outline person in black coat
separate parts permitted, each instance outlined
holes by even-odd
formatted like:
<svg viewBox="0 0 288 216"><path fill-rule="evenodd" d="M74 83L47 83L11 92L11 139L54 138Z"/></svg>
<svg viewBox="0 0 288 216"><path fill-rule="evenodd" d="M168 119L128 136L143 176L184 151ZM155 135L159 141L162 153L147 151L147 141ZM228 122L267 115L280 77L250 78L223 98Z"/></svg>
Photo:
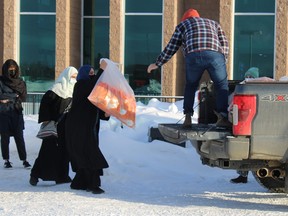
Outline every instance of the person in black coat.
<svg viewBox="0 0 288 216"><path fill-rule="evenodd" d="M58 184L63 183L67 183L71 182L71 178L69 176L69 161L65 141L65 116L63 117L62 115L64 111L68 106L72 100L72 94L74 86L76 82L76 77L78 73L77 69L73 67L67 67L59 76L52 88L52 89L47 91L42 97L40 105L38 123L40 123L52 120L57 121L61 118L57 125L57 131L58 137L54 137L44 138L42 142L41 147L37 159L36 159L32 168L29 181L31 185L36 186L40 178L44 181L54 181Z"/></svg>
<svg viewBox="0 0 288 216"><path fill-rule="evenodd" d="M7 59L2 67L2 76L0 76L0 124L1 146L2 156L5 161L4 164L4 168L12 168L11 162L9 160L9 150L10 136L13 136L15 141L19 157L23 162L24 168L32 167L27 160L27 156L24 138L23 132L24 128L24 120L22 110L22 101L25 101L27 93L26 84L20 77L20 72L19 67L16 61L12 59Z"/></svg>
<svg viewBox="0 0 288 216"><path fill-rule="evenodd" d="M101 110L92 104L87 98L91 92L103 70L106 66L106 64L103 60L97 75L94 75L94 69L89 65L84 65L78 70L77 81L74 88L73 95L73 101L71 109L67 116L66 123L66 136L67 146L72 166L72 170L76 173L70 186L73 189L90 191L95 194L105 193L100 187L101 183L100 176L103 175L103 169L108 168L108 164L99 147L99 135L100 119L105 120L109 120L109 117Z"/></svg>

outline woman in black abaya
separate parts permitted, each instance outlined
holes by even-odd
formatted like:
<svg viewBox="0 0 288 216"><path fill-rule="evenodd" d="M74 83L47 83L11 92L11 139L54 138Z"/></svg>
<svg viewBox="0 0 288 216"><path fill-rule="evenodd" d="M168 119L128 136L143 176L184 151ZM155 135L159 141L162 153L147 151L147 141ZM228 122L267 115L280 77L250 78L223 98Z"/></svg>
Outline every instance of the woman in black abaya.
<svg viewBox="0 0 288 216"><path fill-rule="evenodd" d="M57 124L57 129L58 137L44 138L42 142L40 150L37 158L32 168L29 181L31 185L36 186L40 178L44 181L54 181L58 184L63 183L67 183L71 182L71 178L69 176L69 162L68 155L65 142L65 117ZM76 68L72 67L67 67L59 76L52 88L45 93L40 103L39 116L38 122L40 123L52 120L57 121L71 101L73 89L76 82L76 77L78 72Z"/></svg>
<svg viewBox="0 0 288 216"><path fill-rule="evenodd" d="M104 112L92 104L87 98L94 87L94 86L106 65L103 59L98 72L95 76L94 71L90 65L84 65L78 70L77 81L74 88L73 95L73 101L71 109L67 116L66 123L66 136L67 146L73 171L76 173L70 186L73 189L90 191L95 194L105 193L100 187L101 183L100 176L103 175L103 169L108 167L108 164L101 151L99 148L99 135L100 119L104 120L108 120L109 118Z"/></svg>

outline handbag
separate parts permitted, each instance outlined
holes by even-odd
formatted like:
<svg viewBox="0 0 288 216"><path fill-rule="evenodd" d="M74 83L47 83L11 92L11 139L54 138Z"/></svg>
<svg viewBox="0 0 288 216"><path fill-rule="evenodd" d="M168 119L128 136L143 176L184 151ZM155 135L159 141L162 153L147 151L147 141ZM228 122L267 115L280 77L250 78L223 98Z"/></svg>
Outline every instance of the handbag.
<svg viewBox="0 0 288 216"><path fill-rule="evenodd" d="M51 121L44 122L42 123L38 132L36 136L36 137L41 139L54 137L58 137L57 132L57 125L55 121L51 120Z"/></svg>
<svg viewBox="0 0 288 216"><path fill-rule="evenodd" d="M52 120L45 122L42 123L38 132L36 136L38 138L42 139L47 138L58 137L57 130L57 125L70 110L72 104L72 100L65 109L63 113L61 115L57 121Z"/></svg>

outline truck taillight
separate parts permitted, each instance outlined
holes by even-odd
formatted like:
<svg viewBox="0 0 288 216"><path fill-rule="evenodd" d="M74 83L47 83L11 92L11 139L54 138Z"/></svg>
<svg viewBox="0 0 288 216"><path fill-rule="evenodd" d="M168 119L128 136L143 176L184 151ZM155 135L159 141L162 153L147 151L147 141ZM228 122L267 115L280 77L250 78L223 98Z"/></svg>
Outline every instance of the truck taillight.
<svg viewBox="0 0 288 216"><path fill-rule="evenodd" d="M233 134L236 135L251 135L252 123L253 120L256 113L256 95L235 95L233 98Z"/></svg>

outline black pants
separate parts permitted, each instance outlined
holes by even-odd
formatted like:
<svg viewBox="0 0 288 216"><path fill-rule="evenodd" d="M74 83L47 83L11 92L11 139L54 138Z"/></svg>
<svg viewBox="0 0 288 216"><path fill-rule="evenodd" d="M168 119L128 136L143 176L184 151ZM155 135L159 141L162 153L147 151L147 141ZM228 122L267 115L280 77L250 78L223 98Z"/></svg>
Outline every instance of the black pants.
<svg viewBox="0 0 288 216"><path fill-rule="evenodd" d="M16 131L18 132L13 135L16 145L19 157L22 161L26 160L27 156L25 145L24 137L23 134L23 130L19 130L21 131ZM5 133L1 133L1 146L2 156L4 160L8 160L10 159L9 155L9 151L10 135Z"/></svg>

